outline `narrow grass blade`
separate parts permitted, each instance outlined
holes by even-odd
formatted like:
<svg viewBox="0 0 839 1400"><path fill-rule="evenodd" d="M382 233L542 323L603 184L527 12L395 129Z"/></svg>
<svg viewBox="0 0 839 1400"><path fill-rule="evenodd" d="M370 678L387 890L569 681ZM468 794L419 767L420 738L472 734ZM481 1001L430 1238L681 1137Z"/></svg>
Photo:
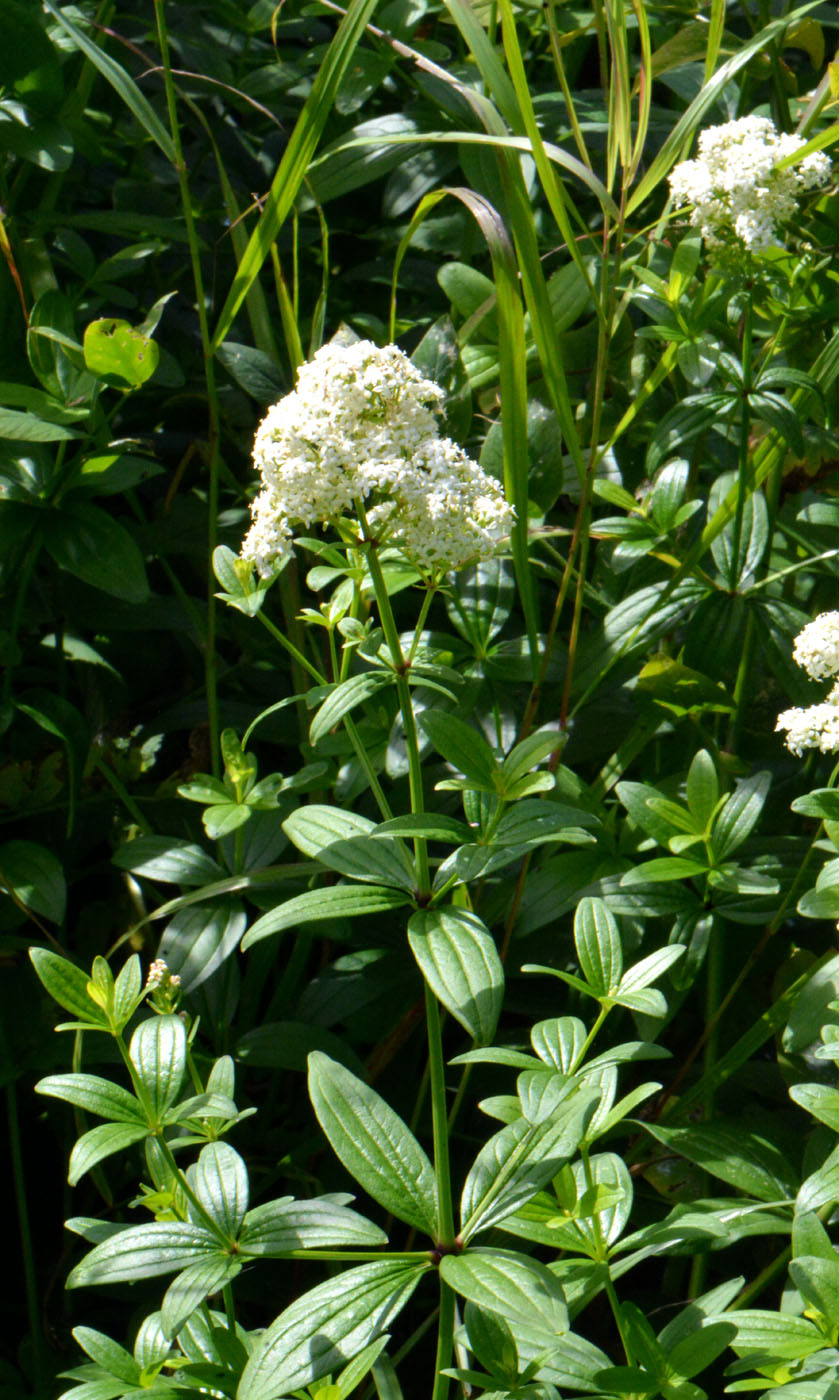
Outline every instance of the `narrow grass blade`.
<svg viewBox="0 0 839 1400"><path fill-rule="evenodd" d="M327 119L339 84L351 60L365 27L375 8L376 0L352 0L319 69L310 94L299 117L275 176L262 214L239 264L235 278L218 320L211 346L214 352L223 342L244 299L270 253L271 247L294 202Z"/></svg>
<svg viewBox="0 0 839 1400"><path fill-rule="evenodd" d="M89 38L54 5L53 0L44 0L45 7L70 37L76 46L110 84L146 132L156 143L170 162L176 165L176 153L172 139L139 87L122 66L114 60Z"/></svg>

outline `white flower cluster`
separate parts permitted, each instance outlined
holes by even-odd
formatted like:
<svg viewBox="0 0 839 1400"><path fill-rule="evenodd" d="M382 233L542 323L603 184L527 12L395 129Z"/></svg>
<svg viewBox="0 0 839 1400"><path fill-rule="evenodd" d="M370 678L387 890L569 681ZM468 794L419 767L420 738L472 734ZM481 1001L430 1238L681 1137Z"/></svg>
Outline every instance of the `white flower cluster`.
<svg viewBox="0 0 839 1400"><path fill-rule="evenodd" d="M776 725L776 732L786 731L785 745L794 755L801 756L806 749L816 748L825 753L839 752L839 681L836 681L825 701L805 708L796 707L780 713ZM825 679L839 674L839 612L834 611L821 614L804 628L795 640L793 657L812 679Z"/></svg>
<svg viewBox="0 0 839 1400"><path fill-rule="evenodd" d="M777 163L806 145L801 136L777 132L771 120L753 115L710 128L700 133L697 158L680 163L670 174L670 186L676 205L693 204L689 223L699 229L708 247L722 249L740 246L748 251L760 251L780 243L779 227L789 222L796 213L798 196L827 183L831 172L831 160L820 152L811 153L796 164L779 171Z"/></svg>
<svg viewBox="0 0 839 1400"><path fill-rule="evenodd" d="M151 992L165 983L174 988L180 986L181 977L177 974L170 974L165 959L155 959L150 966L145 986L145 992Z"/></svg>
<svg viewBox="0 0 839 1400"><path fill-rule="evenodd" d="M512 512L497 481L490 477L451 440L439 437L437 418L445 395L394 345L379 348L367 340L348 345L328 344L300 369L296 389L270 409L257 430L253 454L263 485L252 506L253 524L243 544L242 555L266 578L288 557L297 528L335 521L363 504L379 543L396 545L422 572L442 572L491 553L512 524Z"/></svg>

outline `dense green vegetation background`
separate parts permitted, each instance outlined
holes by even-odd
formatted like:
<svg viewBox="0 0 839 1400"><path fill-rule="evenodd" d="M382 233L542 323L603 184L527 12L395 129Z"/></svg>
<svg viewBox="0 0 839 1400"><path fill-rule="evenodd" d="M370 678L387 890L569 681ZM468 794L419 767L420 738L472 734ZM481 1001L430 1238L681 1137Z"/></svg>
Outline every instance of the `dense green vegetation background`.
<svg viewBox="0 0 839 1400"><path fill-rule="evenodd" d="M680 1238L665 1255L639 1261L627 1293L658 1331L689 1297L742 1274L749 1306L775 1309L784 1283L795 1192L831 1159L838 1116L787 1090L808 1080L830 1089L839 979L835 800L830 756L790 757L773 731L778 711L822 696L790 660L795 633L836 600L837 200L832 188L809 201L786 247L722 272L668 206L667 173L701 128L759 110L783 129L834 140L837 14L831 5L646 3L441 4L402 0L351 7L301 3L60 4L6 0L0 25L0 652L3 668L0 782L0 1037L7 1116L7 1394L55 1394L54 1374L77 1360L70 1327L89 1322L123 1341L160 1298L154 1282L64 1294L79 1242L60 1230L68 1215L132 1219L141 1154L112 1157L71 1190L65 1166L82 1114L33 1096L37 1079L70 1068L72 1038L53 1037L54 1007L31 972L26 947L58 948L79 965L163 952L181 971L202 1074L216 1055L235 1058L239 1106L260 1109L235 1131L257 1197L353 1189L312 1114L304 1074L307 1052L322 1050L373 1082L419 1135L430 1135L420 977L398 913L309 924L237 952L244 931L290 896L331 885L336 872L303 860L282 825L303 798L288 790L232 833L177 789L224 768L219 736L311 686L298 657L334 682L330 649L348 585L345 561L301 550L263 601L216 549L239 550L253 490L251 438L265 407L292 389L297 366L338 332L402 345L448 392L447 430L505 482L519 515L508 559L459 576L430 604L422 659L457 674L454 696L425 691L419 704L453 712L505 754L526 729L558 725L550 800L570 803L595 834L589 845L526 844L463 884L505 958L506 990L498 1042L520 1050L541 1018L590 1015L584 990L518 970L533 963L578 976L572 917L582 897L601 898L619 921L628 963L674 943L686 951L662 984L668 1001L614 1012L614 1041L655 1040L674 1058L655 1077L675 1090L609 1138L632 1172L635 1230L655 1226L684 1201L786 1202ZM322 693L265 716L251 742L261 775L309 773L314 799L379 819L366 774L341 726L314 739L308 727ZM378 692L356 710L358 733L397 810L407 810L406 766L395 692ZM283 1260L246 1271L235 1283L241 1321L257 1329L325 1275L322 1265ZM495 1125L477 1103L513 1092L510 1070L480 1062L460 1085L451 1154L458 1180ZM613 1312L570 1271L583 1333L620 1365ZM807 1357L745 1340L758 1394ZM452 753L431 734L425 749L428 806L462 819L458 793L432 791ZM809 1395L832 1393L839 1321L835 1287L822 1318L828 1355ZM429 1394L434 1348L420 1335L402 1381L405 1396ZM405 571L390 575L397 625L412 631L418 598ZM395 1326L395 1352L435 1306L423 1292ZM109 1074L116 1057L88 1036L73 1066ZM556 1259L547 1231L489 1240ZM470 1038L451 1016L443 1027L447 1059L469 1048ZM833 1177L807 1207L830 1225ZM756 371L744 382L744 324L753 322ZM300 622L343 587L326 627ZM373 605L356 562L356 602L363 621ZM803 1313L809 1298L789 1284L788 1311ZM649 1077L631 1063L622 1094ZM723 1357L702 1383L721 1391Z"/></svg>

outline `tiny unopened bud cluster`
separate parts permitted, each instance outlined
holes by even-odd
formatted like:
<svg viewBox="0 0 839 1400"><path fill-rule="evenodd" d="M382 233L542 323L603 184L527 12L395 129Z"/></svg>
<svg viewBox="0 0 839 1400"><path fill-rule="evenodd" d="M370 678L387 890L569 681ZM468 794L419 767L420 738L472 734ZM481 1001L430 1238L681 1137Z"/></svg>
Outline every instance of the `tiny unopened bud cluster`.
<svg viewBox="0 0 839 1400"><path fill-rule="evenodd" d="M170 973L166 962L162 959L155 959L150 966L145 986L146 992L150 992L165 984L170 987L175 988L179 987L181 979L178 974Z"/></svg>
<svg viewBox="0 0 839 1400"><path fill-rule="evenodd" d="M253 455L263 486L252 506L253 523L240 552L266 578L283 565L301 528L352 518L363 508L377 543L396 547L424 575L438 574L492 554L511 527L513 514L500 485L451 440L439 435L438 417L445 399L441 389L424 375L397 346L360 341L350 345L328 344L299 370L296 389L271 408L257 429Z"/></svg>
<svg viewBox="0 0 839 1400"><path fill-rule="evenodd" d="M801 757L806 749L817 749L824 753L839 752L839 682L836 682L824 701L807 707L793 707L781 713L777 719L776 732L786 732L785 744L793 754ZM802 667L812 679L821 680L839 675L839 612L831 611L819 615L798 634L794 643L793 656L798 665Z"/></svg>

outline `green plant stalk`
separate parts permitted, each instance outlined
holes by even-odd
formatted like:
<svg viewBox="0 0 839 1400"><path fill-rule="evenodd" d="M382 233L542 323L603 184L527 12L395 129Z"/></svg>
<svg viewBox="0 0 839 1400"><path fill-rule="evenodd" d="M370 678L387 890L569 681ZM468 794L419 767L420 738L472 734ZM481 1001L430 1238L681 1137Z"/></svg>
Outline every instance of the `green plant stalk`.
<svg viewBox="0 0 839 1400"><path fill-rule="evenodd" d="M443 1056L439 1006L435 997L426 984L425 991L425 1001L428 1036L435 1170L437 1178L440 1237L438 1244L445 1249L454 1244L454 1231L448 1136L448 1117L446 1103L445 1069Z"/></svg>
<svg viewBox="0 0 839 1400"><path fill-rule="evenodd" d="M26 1174L21 1147L20 1127L17 1106L16 1084L12 1079L5 1087L9 1153L11 1160L14 1193L23 1264L26 1308L32 1341L33 1382L35 1393L42 1396L46 1392L48 1373L43 1347L43 1340L32 1239L26 1190ZM4 1059L8 1060L4 1035L2 1041Z"/></svg>
<svg viewBox="0 0 839 1400"><path fill-rule="evenodd" d="M451 1366L454 1347L455 1309L456 1300L454 1292L441 1276L439 1280L440 1294L437 1346L436 1352L434 1385L431 1400L445 1400L448 1395L450 1383L449 1378L442 1372Z"/></svg>
<svg viewBox="0 0 839 1400"><path fill-rule="evenodd" d="M728 582L730 592L735 593L739 582L740 564L740 551L745 503L748 494L749 444L751 421L749 398L752 388L753 352L753 308L751 296L748 295L750 284L747 278L746 285L747 296L744 313L741 351L743 378L742 394L743 398L740 434L738 470L738 495L733 527L732 557Z"/></svg>
<svg viewBox="0 0 839 1400"><path fill-rule="evenodd" d="M216 585L212 565L212 557L216 547L219 498L219 463L220 417L212 346L207 315L207 307L197 234L191 200L188 175L183 153L165 15L165 0L154 0L157 33L161 56L170 132L176 155L176 167L191 263L204 364L208 414L208 541L206 634L204 655L211 769L214 776L219 777L219 722L216 649Z"/></svg>

